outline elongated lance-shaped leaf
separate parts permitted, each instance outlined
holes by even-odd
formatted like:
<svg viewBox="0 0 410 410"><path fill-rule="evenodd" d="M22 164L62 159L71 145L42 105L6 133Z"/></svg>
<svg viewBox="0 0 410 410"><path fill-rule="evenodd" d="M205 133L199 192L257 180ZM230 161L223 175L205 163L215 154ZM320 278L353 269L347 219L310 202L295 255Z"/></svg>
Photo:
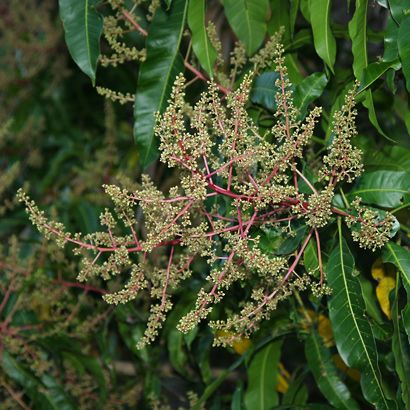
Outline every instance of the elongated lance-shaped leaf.
<svg viewBox="0 0 410 410"><path fill-rule="evenodd" d="M195 54L204 70L209 74L212 79L213 76L213 68L217 57L217 53L210 41L207 33L205 19L205 0L189 0L188 17L188 22L192 35L192 47Z"/></svg>
<svg viewBox="0 0 410 410"><path fill-rule="evenodd" d="M401 390L401 396L407 410L410 406L410 346L403 329L403 320L399 310L399 300L400 276L397 274L396 281L396 285L394 293L394 300L391 313L392 315L393 326L394 330L392 340L392 348L395 359L395 368L400 380Z"/></svg>
<svg viewBox="0 0 410 410"><path fill-rule="evenodd" d="M317 53L330 69L334 73L334 65L336 57L336 40L331 30L330 21L331 0L309 0L310 18L313 32L314 44Z"/></svg>
<svg viewBox="0 0 410 410"><path fill-rule="evenodd" d="M371 327L365 315L365 305L361 293L360 285L353 273L355 262L346 242L342 235L341 222L339 217L338 222L338 244L331 253L327 265L327 274L329 286L333 289L333 293L329 300L329 315L338 352L346 364L361 371L361 387L365 398L379 410L396 409L395 402L386 397L384 390L378 363L376 346Z"/></svg>
<svg viewBox="0 0 410 410"><path fill-rule="evenodd" d="M248 55L254 54L261 44L266 34L267 28L266 19L267 21L268 9L269 5L268 0L224 0L224 6L225 14L232 29L241 42L245 44L246 51Z"/></svg>
<svg viewBox="0 0 410 410"><path fill-rule="evenodd" d="M348 25L348 30L352 43L353 65L353 71L357 79L361 79L363 71L368 66L367 47L367 16L368 0L357 0L355 3L355 12L351 20Z"/></svg>
<svg viewBox="0 0 410 410"><path fill-rule="evenodd" d="M402 65L403 73L405 77L406 81L406 88L410 93L410 16L403 19L400 25L398 32L398 37L397 41L398 49L399 54Z"/></svg>
<svg viewBox="0 0 410 410"><path fill-rule="evenodd" d="M103 25L101 17L97 12L95 8L98 0L59 0L59 10L61 21L62 19L65 35L65 40L71 56L81 70L90 77L95 86L97 61L100 54L100 38L102 31Z"/></svg>
<svg viewBox="0 0 410 410"><path fill-rule="evenodd" d="M352 43L353 65L353 69L356 79L361 80L363 76L364 71L368 65L367 44L367 20L368 0L357 0L355 4L355 12L351 20L348 25L348 30ZM367 89L365 92L365 97L363 104L367 109L370 122L381 135L393 142L395 142L384 132L379 123L374 106L373 98L371 90Z"/></svg>
<svg viewBox="0 0 410 410"><path fill-rule="evenodd" d="M357 402L352 398L349 390L339 377L337 369L333 361L329 349L324 346L323 342L315 329L311 329L310 334L306 341L305 350L307 361L309 367L321 392L332 405L337 409L354 410L359 410L360 408Z"/></svg>
<svg viewBox="0 0 410 410"><path fill-rule="evenodd" d="M177 75L183 71L183 61L179 51L187 10L187 0L174 0L168 12L159 7L149 28L149 33L146 41L147 59L141 66L138 77L134 111L134 139L140 150L140 159L142 166L146 166L157 158L159 144L154 135L155 113L164 111L174 81Z"/></svg>
<svg viewBox="0 0 410 410"><path fill-rule="evenodd" d="M395 265L398 269L402 277L402 281L406 290L407 296L407 306L403 309L402 314L404 326L410 342L410 252L406 249L392 242L387 243L382 255L383 261L386 263L391 263Z"/></svg>
<svg viewBox="0 0 410 410"><path fill-rule="evenodd" d="M278 340L270 343L255 354L248 369L248 376L249 384L245 396L245 406L247 410L269 410L274 406L278 404L278 394L276 388L278 382L279 368L279 362L281 351L282 340Z"/></svg>

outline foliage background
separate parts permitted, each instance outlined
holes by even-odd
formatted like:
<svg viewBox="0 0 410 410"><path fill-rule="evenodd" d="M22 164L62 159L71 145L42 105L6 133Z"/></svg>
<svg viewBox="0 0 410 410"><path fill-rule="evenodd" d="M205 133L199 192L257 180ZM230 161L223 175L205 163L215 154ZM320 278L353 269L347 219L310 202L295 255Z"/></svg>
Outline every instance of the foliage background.
<svg viewBox="0 0 410 410"><path fill-rule="evenodd" d="M146 3L121 2L99 3L90 0L88 11L95 27L91 58L86 59L67 33L71 21L65 21L66 42L57 7L54 1L12 0L0 5L0 94L1 102L0 175L2 256L0 262L0 342L2 369L0 376L0 408L59 409L201 407L213 409L256 409L405 408L410 405L410 358L409 354L410 316L405 290L410 291L409 221L410 185L409 103L410 77L410 3L391 1L270 0L188 2L181 0ZM205 324L185 337L174 328L190 300L189 291L176 295L176 305L157 343L138 351L135 344L143 332L147 311L144 299L112 308L99 298L108 289L115 289L122 279L85 285L76 282L78 259L44 241L28 223L23 208L13 199L17 188L24 185L38 204L67 225L71 231L92 232L99 228L98 213L109 204L100 187L104 183L117 182L132 188L144 170L165 190L176 177L158 162L151 113L164 108L176 74L183 69L191 37L193 50L187 62L204 77L212 76L217 56L203 24L212 19L222 43L223 59L219 71L227 70L229 55L237 38L244 42L247 55L252 55L268 36L283 27L289 77L302 97L301 108L313 103L325 107L314 150L306 155L310 164L329 142L328 125L355 79L361 80L357 145L364 150L365 175L353 186L346 186L346 196L360 193L365 202L392 211L400 223L400 230L388 246L378 253L363 251L351 243L348 233L342 241L342 228L325 232L324 258L341 257L346 281L339 286L345 297L340 304L303 294L283 304L251 340L242 340L231 348L212 348L213 334ZM127 50L114 50L117 57L123 52L124 64L105 68L103 58L97 69L99 15L116 15L118 7L129 12L148 36L136 30L123 35ZM249 111L259 127L268 127L273 108L272 71L270 67L255 80ZM348 346L339 321L332 312L342 311L347 300L353 300L349 322L358 323ZM124 93L101 92L124 102L135 99L136 105L104 101L71 57L98 86ZM113 59L113 41L101 38L101 53ZM197 80L189 89L189 98L195 101L205 82ZM316 266L314 244L305 255L304 265ZM381 385L372 405L367 399L374 383ZM329 264L328 270L338 270L332 277L340 278L340 264ZM73 32L80 32L84 25L78 20ZM71 3L60 0L60 12ZM194 290L199 286L193 281L188 288ZM188 79L193 71L185 64Z"/></svg>

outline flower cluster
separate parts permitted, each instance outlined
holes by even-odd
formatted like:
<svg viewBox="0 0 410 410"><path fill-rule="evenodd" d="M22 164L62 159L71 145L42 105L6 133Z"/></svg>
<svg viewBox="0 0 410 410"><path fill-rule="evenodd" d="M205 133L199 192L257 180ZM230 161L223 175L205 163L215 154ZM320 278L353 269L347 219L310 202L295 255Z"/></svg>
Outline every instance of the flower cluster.
<svg viewBox="0 0 410 410"><path fill-rule="evenodd" d="M106 209L100 218L104 231L86 235L66 233L63 225L49 222L22 191L19 196L25 203L33 221L44 234L55 237L61 246L68 242L76 246L76 253L83 255L83 267L77 279L84 281L98 275L106 279L127 272L130 278L124 288L103 297L109 303L124 303L136 298L139 292L145 292L152 300L146 332L139 347L154 340L167 313L172 307L172 294L182 288L183 282L193 273L192 264L198 260L206 261L208 268L191 311L182 318L178 326L182 332L187 332L208 316L214 306L242 285L251 284L250 299L239 304L239 310L224 320L216 320L211 323L217 334L232 333L246 337L258 328L261 321L267 319L280 301L288 297L296 290L310 289L318 296L328 293L322 264L319 229L330 223L334 215L345 216L349 225L356 224L360 229L353 232L353 239L368 248L380 247L387 241L394 218L387 216L382 220L372 211L357 205L356 215L350 215L332 205L336 185L344 181L351 182L362 170L360 151L353 147L350 140L355 134L354 90L348 93L344 106L335 115L333 125L333 139L316 183L311 182L302 171L303 151L310 141L321 112L320 108L314 108L303 122L293 102L292 90L283 57L283 48L277 35L269 44L269 48L253 62L260 67L267 55L273 55L278 74L276 99L277 105L273 128L263 135L248 114L246 107L253 79L253 73L245 75L238 89L221 97L217 85L211 82L194 107L189 107L185 99L185 78L181 75L176 78L167 110L157 118L156 135L160 139L161 161L175 170L181 181L166 194L157 188L148 176L143 176L140 187L133 191L113 185L104 186L114 205L114 214ZM261 245L262 228L294 231L301 224L307 229L297 252L284 255L268 252ZM320 280L309 273L297 273L296 269L310 240L317 242ZM310 188L311 195L300 189L302 182Z"/></svg>

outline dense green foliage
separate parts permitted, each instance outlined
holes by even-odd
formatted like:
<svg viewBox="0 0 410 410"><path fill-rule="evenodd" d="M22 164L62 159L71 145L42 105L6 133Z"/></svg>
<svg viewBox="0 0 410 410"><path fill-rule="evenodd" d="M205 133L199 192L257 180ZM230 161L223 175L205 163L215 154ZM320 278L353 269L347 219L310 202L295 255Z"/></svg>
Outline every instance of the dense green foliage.
<svg viewBox="0 0 410 410"><path fill-rule="evenodd" d="M132 1L58 0L12 0L0 5L0 215L0 409L179 409L410 409L410 107L410 1L252 0L202 0ZM40 233L31 225L15 194L21 186L37 204L26 200ZM114 255L101 261L107 248ZM117 222L106 209L114 210L114 201ZM206 183L196 177L204 171ZM266 218L273 213L280 221Z"/></svg>

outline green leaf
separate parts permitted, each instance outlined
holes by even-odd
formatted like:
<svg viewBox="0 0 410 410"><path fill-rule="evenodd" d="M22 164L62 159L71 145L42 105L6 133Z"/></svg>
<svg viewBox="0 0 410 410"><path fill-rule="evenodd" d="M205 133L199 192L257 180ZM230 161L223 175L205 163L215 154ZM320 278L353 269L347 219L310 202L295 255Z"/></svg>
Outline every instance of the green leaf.
<svg viewBox="0 0 410 410"><path fill-rule="evenodd" d="M305 345L305 352L308 366L312 372L316 382L320 390L329 402L338 409L355 410L355 409L359 410L360 408L358 404L351 396L351 394L347 387L340 378L330 352L324 345L320 337L315 329L311 329L310 334Z"/></svg>
<svg viewBox="0 0 410 410"><path fill-rule="evenodd" d="M315 274L315 276L319 276L319 263L317 249L316 244L314 239L310 239L309 243L308 244L305 249L303 256L304 265L307 272L311 272Z"/></svg>
<svg viewBox="0 0 410 410"><path fill-rule="evenodd" d="M394 295L394 300L392 308L392 318L394 330L392 340L392 348L395 359L395 368L400 380L401 390L401 396L406 408L410 408L410 381L409 377L410 373L410 347L407 339L402 331L403 325L399 309L399 292L400 282L399 275L397 275L396 284Z"/></svg>
<svg viewBox="0 0 410 410"><path fill-rule="evenodd" d="M290 7L289 0L271 0L270 2L272 11L270 20L269 20L267 28L270 36L276 33L283 27L285 30L283 38L286 42L290 37Z"/></svg>
<svg viewBox="0 0 410 410"><path fill-rule="evenodd" d="M277 106L275 95L278 90L275 84L276 80L279 78L279 74L275 72L265 72L260 75L255 79L250 96L251 101L255 104L258 104L270 110L276 110Z"/></svg>
<svg viewBox="0 0 410 410"><path fill-rule="evenodd" d="M369 172L363 175L356 186L347 196L352 197L357 196L361 197L364 203L373 204L383 207L392 208L402 205L403 196L410 193L410 173L406 172L386 171L381 170L377 171Z"/></svg>
<svg viewBox="0 0 410 410"><path fill-rule="evenodd" d="M313 32L314 44L317 53L334 74L334 65L336 57L336 41L330 26L330 18L331 0L309 0L310 16L311 23Z"/></svg>
<svg viewBox="0 0 410 410"><path fill-rule="evenodd" d="M368 88L365 92L365 98L362 103L368 110L368 113L369 119L371 123L375 128L378 132L381 135L390 141L394 143L396 143L396 141L391 138L384 132L379 123L374 105L372 92Z"/></svg>
<svg viewBox="0 0 410 410"><path fill-rule="evenodd" d="M347 26L352 43L353 63L353 70L356 78L361 79L363 71L368 66L367 47L367 12L368 4L367 0L356 0L355 5L356 8L353 17Z"/></svg>
<svg viewBox="0 0 410 410"><path fill-rule="evenodd" d="M134 139L140 151L141 164L145 167L158 157L158 143L155 139L154 133L155 119L154 115L157 111L162 112L165 108L175 78L183 69L183 61L179 51L187 9L187 0L174 0L168 14L161 7L157 11L150 26L149 34L146 41L147 58L140 68L137 84L134 111Z"/></svg>
<svg viewBox="0 0 410 410"><path fill-rule="evenodd" d="M390 61L394 60L398 58L398 44L397 46L398 29L399 27L392 17L390 15L387 21L387 25L384 37L384 52L383 59L386 61Z"/></svg>
<svg viewBox="0 0 410 410"><path fill-rule="evenodd" d="M192 48L201 65L208 74L213 78L213 68L217 57L217 53L210 41L207 32L205 22L205 0L189 0L188 17L188 22L192 35Z"/></svg>
<svg viewBox="0 0 410 410"><path fill-rule="evenodd" d="M266 23L268 12L268 0L224 0L224 6L225 14L232 29L239 39L245 46L248 57L249 56L255 53L261 44L266 34L267 27Z"/></svg>
<svg viewBox="0 0 410 410"><path fill-rule="evenodd" d="M247 410L269 410L274 406L278 404L278 394L276 388L278 382L279 368L279 363L282 341L278 340L270 343L255 354L248 368L248 387L245 396L245 406Z"/></svg>
<svg viewBox="0 0 410 410"><path fill-rule="evenodd" d="M400 25L398 32L398 38L397 42L398 46L398 51L402 65L403 72L406 82L407 91L410 92L410 16L403 19Z"/></svg>
<svg viewBox="0 0 410 410"><path fill-rule="evenodd" d="M359 89L359 92L363 91L369 87L377 80L388 70L392 68L396 70L400 68L400 63L397 59L392 61L387 61L375 62L367 66L363 71Z"/></svg>
<svg viewBox="0 0 410 410"><path fill-rule="evenodd" d="M365 316L365 305L361 294L360 285L357 278L353 276L354 264L354 259L342 234L340 218L338 224L338 244L332 252L327 263L327 274L329 286L333 289L333 293L329 300L329 315L338 352L346 364L350 367L361 370L361 385L364 397L378 409L396 409L395 404L387 398L383 389L380 371L378 365L377 350L371 327Z"/></svg>
<svg viewBox="0 0 410 410"><path fill-rule="evenodd" d="M410 252L406 249L392 242L387 243L382 255L384 263L391 263L395 265L399 270L402 276L403 283L406 290L408 296L410 301Z"/></svg>
<svg viewBox="0 0 410 410"><path fill-rule="evenodd" d="M389 145L384 147L380 150L372 150L370 146L369 148L364 150L364 157L363 159L366 170L381 170L404 171L410 173L410 150L406 148L399 146L395 145L393 146Z"/></svg>
<svg viewBox="0 0 410 410"><path fill-rule="evenodd" d="M286 255L296 250L300 243L301 243L307 229L307 225L299 225L294 231L294 235L288 237L283 241L275 252L278 255Z"/></svg>
<svg viewBox="0 0 410 410"><path fill-rule="evenodd" d="M374 288L372 282L362 275L358 275L359 283L360 281L361 290L364 302L366 307L366 311L369 316L374 319L375 322L381 325L384 322L379 305L377 301Z"/></svg>
<svg viewBox="0 0 410 410"><path fill-rule="evenodd" d="M81 70L91 78L93 86L95 86L97 61L100 54L100 38L103 26L102 20L95 8L98 0L59 0L59 10L65 33L65 40L71 56Z"/></svg>
<svg viewBox="0 0 410 410"><path fill-rule="evenodd" d="M47 375L42 375L42 382L27 369L24 367L6 351L4 351L2 359L2 368L6 374L24 389L26 394L32 401L35 407L34 408L45 410L76 410L76 408L61 386L56 383L53 378Z"/></svg>
<svg viewBox="0 0 410 410"><path fill-rule="evenodd" d="M328 82L327 76L323 73L314 73L304 79L301 83L296 86L294 96L294 104L299 110L301 118L305 118L309 104L316 100L317 98L321 96Z"/></svg>

